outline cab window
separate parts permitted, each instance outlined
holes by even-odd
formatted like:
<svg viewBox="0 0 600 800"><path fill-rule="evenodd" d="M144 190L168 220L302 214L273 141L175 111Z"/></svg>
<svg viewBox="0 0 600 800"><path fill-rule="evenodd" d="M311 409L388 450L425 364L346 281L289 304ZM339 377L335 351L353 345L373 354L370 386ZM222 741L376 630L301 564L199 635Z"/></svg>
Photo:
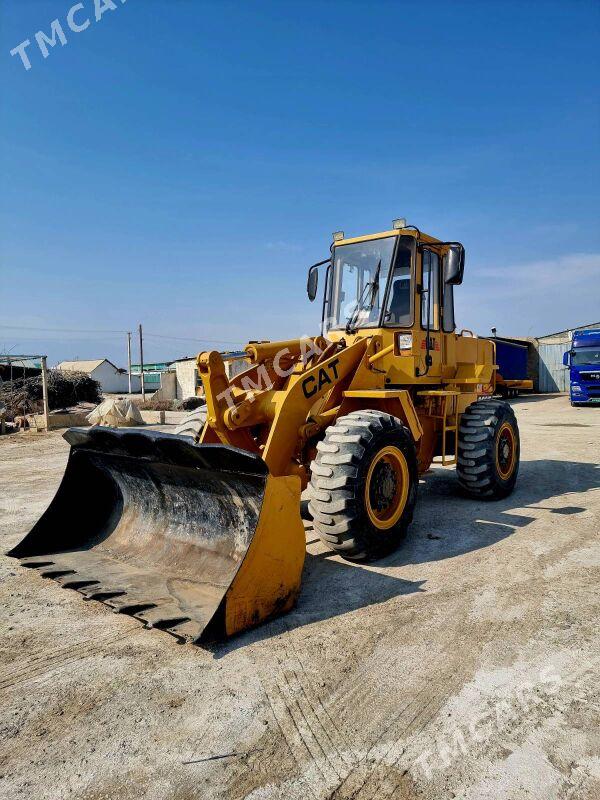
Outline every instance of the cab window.
<svg viewBox="0 0 600 800"><path fill-rule="evenodd" d="M358 327L375 327L379 322L382 300L393 256L396 237L383 238L335 246L333 258L333 275L331 289L331 303L332 313L328 328L337 329L345 327L350 319Z"/></svg>
<svg viewBox="0 0 600 800"><path fill-rule="evenodd" d="M394 268L391 277L384 323L387 326L408 327L412 325L413 316L412 311L411 266L412 246L399 241L398 245Z"/></svg>
<svg viewBox="0 0 600 800"><path fill-rule="evenodd" d="M440 284L439 265L439 258L436 252L424 249L422 255L422 282L421 305L421 325L425 330L428 326L431 330L439 330L439 288Z"/></svg>
<svg viewBox="0 0 600 800"><path fill-rule="evenodd" d="M454 304L453 293L454 285L443 283L443 310L442 323L444 332L452 333L455 329Z"/></svg>

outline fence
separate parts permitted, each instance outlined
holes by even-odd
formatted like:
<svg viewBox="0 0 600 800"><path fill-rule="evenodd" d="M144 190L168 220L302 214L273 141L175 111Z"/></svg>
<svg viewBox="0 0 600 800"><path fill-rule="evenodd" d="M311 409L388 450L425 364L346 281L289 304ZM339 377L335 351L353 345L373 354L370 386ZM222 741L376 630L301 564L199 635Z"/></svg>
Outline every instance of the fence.
<svg viewBox="0 0 600 800"><path fill-rule="evenodd" d="M39 364L42 377L43 407L43 418L46 430L49 430L49 416L48 387L47 360L47 356L43 355L22 355L0 354L0 364L4 365L8 365L10 378L8 379L12 382L13 377L16 378L16 368L20 364L24 371L32 368L37 369L37 364ZM4 427L3 423L1 427L3 432Z"/></svg>

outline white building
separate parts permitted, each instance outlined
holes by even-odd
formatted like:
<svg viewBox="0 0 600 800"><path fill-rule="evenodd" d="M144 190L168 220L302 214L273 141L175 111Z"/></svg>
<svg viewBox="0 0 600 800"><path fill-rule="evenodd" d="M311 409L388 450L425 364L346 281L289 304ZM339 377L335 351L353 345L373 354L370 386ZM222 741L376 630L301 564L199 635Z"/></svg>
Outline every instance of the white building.
<svg viewBox="0 0 600 800"><path fill-rule="evenodd" d="M170 364L175 371L176 377L176 399L182 399L197 396L203 396L204 392L201 380L198 374L196 362L196 357L178 359ZM245 357L245 353L241 351L222 353L225 361L225 368L227 376L230 379L240 372L248 369L250 365L248 361Z"/></svg>
<svg viewBox="0 0 600 800"><path fill-rule="evenodd" d="M126 394L129 389L128 374L126 370L117 367L107 359L63 361L55 368L64 372L76 372L85 373L100 384L103 393ZM132 375L132 392L137 393L141 391L139 376Z"/></svg>

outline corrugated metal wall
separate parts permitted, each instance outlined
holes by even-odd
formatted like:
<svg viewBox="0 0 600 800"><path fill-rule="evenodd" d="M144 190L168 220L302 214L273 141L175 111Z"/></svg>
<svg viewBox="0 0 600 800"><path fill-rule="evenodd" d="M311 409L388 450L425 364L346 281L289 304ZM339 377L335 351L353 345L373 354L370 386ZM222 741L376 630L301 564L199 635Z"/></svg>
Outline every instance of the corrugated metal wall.
<svg viewBox="0 0 600 800"><path fill-rule="evenodd" d="M563 354L572 348L570 342L547 344L539 342L538 348L539 358L539 391L543 393L568 392L569 388L569 370L562 365Z"/></svg>

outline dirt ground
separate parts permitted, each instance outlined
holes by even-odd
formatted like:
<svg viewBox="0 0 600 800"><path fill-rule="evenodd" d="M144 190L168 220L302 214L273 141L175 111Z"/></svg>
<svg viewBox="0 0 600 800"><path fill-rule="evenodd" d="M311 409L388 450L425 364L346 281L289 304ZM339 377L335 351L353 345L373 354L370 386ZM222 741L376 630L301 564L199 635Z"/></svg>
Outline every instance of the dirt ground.
<svg viewBox="0 0 600 800"><path fill-rule="evenodd" d="M370 566L352 565L331 554L307 528L308 553L300 602L293 613L211 649L179 644L164 632L144 630L139 623L21 567L16 560L0 557L0 798L47 798L184 800L194 798L382 800L388 798L495 800L600 798L599 659L600 408L571 408L565 396L513 400L522 434L522 465L517 489L509 499L489 504L459 497L453 468L436 468L422 481L416 517L406 545L390 558ZM3 437L0 441L0 548L3 553L19 541L51 499L64 470L68 449L58 433Z"/></svg>

